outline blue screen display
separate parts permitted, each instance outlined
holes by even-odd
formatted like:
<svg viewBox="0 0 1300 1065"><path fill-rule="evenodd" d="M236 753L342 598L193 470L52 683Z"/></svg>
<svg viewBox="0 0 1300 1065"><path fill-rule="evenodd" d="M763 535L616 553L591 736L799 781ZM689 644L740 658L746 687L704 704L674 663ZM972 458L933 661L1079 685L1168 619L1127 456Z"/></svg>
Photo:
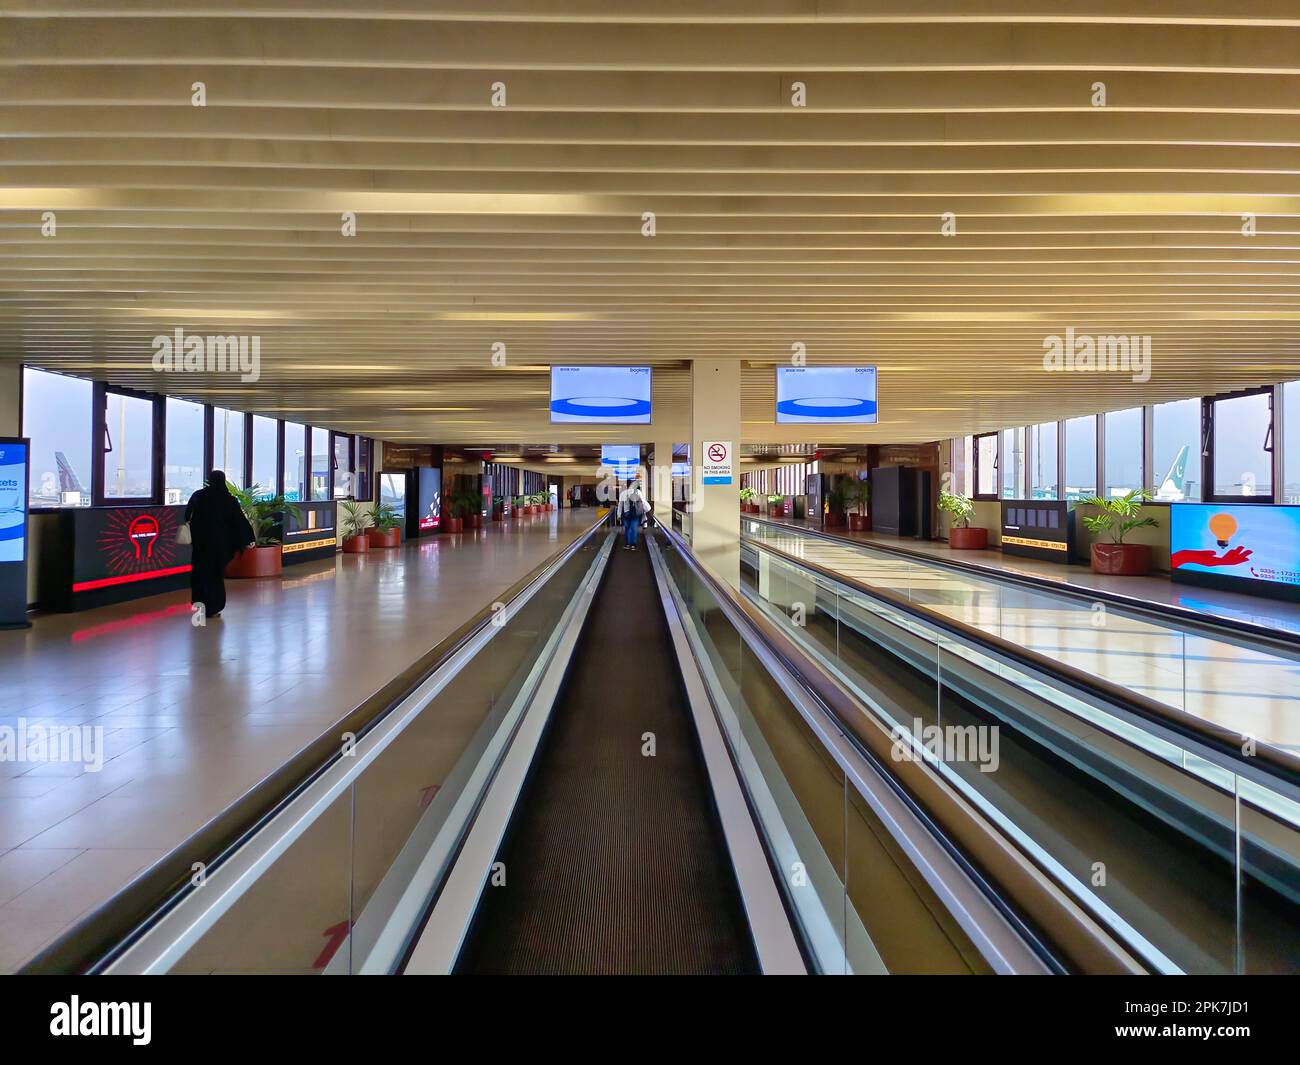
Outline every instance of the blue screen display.
<svg viewBox="0 0 1300 1065"><path fill-rule="evenodd" d="M1174 572L1208 573L1248 581L1300 586L1300 506L1174 503L1170 505L1170 535L1171 567Z"/></svg>
<svg viewBox="0 0 1300 1065"><path fill-rule="evenodd" d="M778 367L776 374L776 422L780 424L801 423L843 424L875 424L878 419L877 373L875 367Z"/></svg>
<svg viewBox="0 0 1300 1065"><path fill-rule="evenodd" d="M19 443L0 443L0 562L22 562L25 556L25 541L27 506L27 446Z"/></svg>
<svg viewBox="0 0 1300 1065"><path fill-rule="evenodd" d="M619 479L631 479L636 475L640 460L640 449L638 445L601 445L601 464L611 469Z"/></svg>
<svg viewBox="0 0 1300 1065"><path fill-rule="evenodd" d="M647 366L632 367L588 366L551 366L550 419L552 423L651 424L651 368Z"/></svg>

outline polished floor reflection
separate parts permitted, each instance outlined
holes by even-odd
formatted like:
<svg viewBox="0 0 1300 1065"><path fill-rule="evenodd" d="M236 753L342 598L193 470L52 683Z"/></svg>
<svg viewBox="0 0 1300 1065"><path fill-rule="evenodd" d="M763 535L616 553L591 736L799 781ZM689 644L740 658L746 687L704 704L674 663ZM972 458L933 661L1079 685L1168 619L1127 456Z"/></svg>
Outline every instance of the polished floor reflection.
<svg viewBox="0 0 1300 1065"><path fill-rule="evenodd" d="M1069 599L994 580L995 576L940 567L924 559L872 550L869 542L839 543L802 534L796 529L749 523L744 529L783 550L870 585L896 593L919 605L1209 720L1274 744L1300 751L1300 660L1245 645L1182 631L1172 619L1167 626L1124 614L1116 607ZM1275 605L1282 620L1296 612L1292 604L1259 602L1258 613L1263 616ZM1069 567L1071 583L1090 575L1085 567Z"/></svg>
<svg viewBox="0 0 1300 1065"><path fill-rule="evenodd" d="M10 971L227 805L595 520L594 510L538 516L461 535L429 538L399 549L291 567L280 581L229 582L230 601L222 617L201 628L191 627L187 593L173 593L84 613L40 616L28 632L0 632L0 664L7 682L0 696L0 726L85 725L103 728L102 769L89 772L82 761L0 761L0 972Z"/></svg>

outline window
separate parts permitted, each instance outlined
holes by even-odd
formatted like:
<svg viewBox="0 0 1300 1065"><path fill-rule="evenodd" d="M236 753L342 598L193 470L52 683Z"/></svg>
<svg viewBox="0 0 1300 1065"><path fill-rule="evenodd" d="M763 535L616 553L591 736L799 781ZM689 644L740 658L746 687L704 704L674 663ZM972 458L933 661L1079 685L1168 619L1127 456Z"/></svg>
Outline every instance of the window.
<svg viewBox="0 0 1300 1065"><path fill-rule="evenodd" d="M1210 400L1212 424L1213 498L1240 498L1269 503L1272 495L1272 416L1271 389L1258 392Z"/></svg>
<svg viewBox="0 0 1300 1065"><path fill-rule="evenodd" d="M1292 381L1281 386L1284 433L1283 450L1283 488L1278 502L1290 504L1300 504L1300 381Z"/></svg>
<svg viewBox="0 0 1300 1065"><path fill-rule="evenodd" d="M201 404L168 397L166 401L166 427L164 453L164 503L175 504L186 502L193 493L203 487L206 475L204 468L204 408Z"/></svg>
<svg viewBox="0 0 1300 1065"><path fill-rule="evenodd" d="M1143 465L1144 445L1143 422L1144 408L1138 407L1104 414L1105 447L1104 455L1106 496L1111 497L1120 496L1131 490L1141 489L1145 484Z"/></svg>
<svg viewBox="0 0 1300 1065"><path fill-rule="evenodd" d="M1016 499L1025 498L1024 480L1025 466L1025 428L1020 428L1002 430L999 434L999 447L1000 493L1002 498Z"/></svg>
<svg viewBox="0 0 1300 1065"><path fill-rule="evenodd" d="M1048 422L1029 427L1027 453L1029 466L1028 475L1029 499L1060 499L1058 476L1058 422Z"/></svg>
<svg viewBox="0 0 1300 1065"><path fill-rule="evenodd" d="M278 429L276 420L257 415L252 417L252 474L250 488L255 488L257 496L265 498L273 496L277 493Z"/></svg>
<svg viewBox="0 0 1300 1065"><path fill-rule="evenodd" d="M22 435L30 438L29 506L34 507L91 506L91 437L92 383L74 377L24 367L22 372L23 394Z"/></svg>
<svg viewBox="0 0 1300 1065"><path fill-rule="evenodd" d="M213 467L224 472L228 482L236 487L243 487L245 444L245 417L243 413L214 407L213 414Z"/></svg>
<svg viewBox="0 0 1300 1065"><path fill-rule="evenodd" d="M1156 499L1167 501L1201 501L1201 431L1202 401L1198 398L1158 404L1152 407L1152 466L1149 485Z"/></svg>
<svg viewBox="0 0 1300 1065"><path fill-rule="evenodd" d="M373 499L372 481L373 467L373 442L371 438L365 437L356 437L356 464L355 469L356 487L355 498L360 501L369 501Z"/></svg>
<svg viewBox="0 0 1300 1065"><path fill-rule="evenodd" d="M302 501L307 498L306 429L304 425L285 421L283 425L283 446L281 467L283 479L283 493L286 500L291 502Z"/></svg>
<svg viewBox="0 0 1300 1065"><path fill-rule="evenodd" d="M965 436L951 441L951 467L953 491L958 494L972 497L974 490L974 436Z"/></svg>
<svg viewBox="0 0 1300 1065"><path fill-rule="evenodd" d="M353 497L355 487L353 482L352 461L352 454L355 436L334 433L332 437L333 443L333 495L337 500Z"/></svg>
<svg viewBox="0 0 1300 1065"><path fill-rule="evenodd" d="M1068 420L1065 425L1065 500L1073 500L1097 495L1097 420L1094 415Z"/></svg>
<svg viewBox="0 0 1300 1065"><path fill-rule="evenodd" d="M975 437L975 447L976 465L975 470L976 498L996 498L998 485L997 472L998 438L996 432Z"/></svg>
<svg viewBox="0 0 1300 1065"><path fill-rule="evenodd" d="M103 470L103 494L105 499L152 499L154 494L154 404L151 400L109 390L105 395L106 401Z"/></svg>
<svg viewBox="0 0 1300 1065"><path fill-rule="evenodd" d="M329 445L329 434L327 429L313 427L310 431L311 454L310 499L314 501L330 499L329 484L332 462L332 455Z"/></svg>

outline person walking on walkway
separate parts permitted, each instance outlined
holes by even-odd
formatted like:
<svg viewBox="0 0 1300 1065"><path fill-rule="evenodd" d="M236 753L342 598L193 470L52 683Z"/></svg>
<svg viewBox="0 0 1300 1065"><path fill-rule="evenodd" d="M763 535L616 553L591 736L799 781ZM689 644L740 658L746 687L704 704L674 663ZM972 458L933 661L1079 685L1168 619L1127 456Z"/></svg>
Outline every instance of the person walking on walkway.
<svg viewBox="0 0 1300 1065"><path fill-rule="evenodd" d="M189 525L191 540L191 603L203 603L205 619L219 616L226 602L223 571L238 551L254 544L255 534L239 503L228 488L224 472L214 469L209 475L206 486L192 494L186 509L185 520Z"/></svg>
<svg viewBox="0 0 1300 1065"><path fill-rule="evenodd" d="M624 549L636 550L638 529L647 506L639 481L633 481L620 497L618 507L618 519L623 525L625 540Z"/></svg>

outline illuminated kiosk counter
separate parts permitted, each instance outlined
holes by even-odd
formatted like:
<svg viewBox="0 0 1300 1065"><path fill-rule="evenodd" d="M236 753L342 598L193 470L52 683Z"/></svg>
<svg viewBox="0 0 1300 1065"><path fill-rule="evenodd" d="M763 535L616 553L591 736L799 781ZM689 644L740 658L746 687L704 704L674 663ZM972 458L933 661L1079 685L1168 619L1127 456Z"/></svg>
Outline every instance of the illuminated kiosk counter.
<svg viewBox="0 0 1300 1065"><path fill-rule="evenodd" d="M1072 562L1075 553L1076 519L1072 504L1068 501L1046 500L1002 500L1001 505L1000 547L1003 554L1019 556L1068 564Z"/></svg>
<svg viewBox="0 0 1300 1065"><path fill-rule="evenodd" d="M1170 557L1171 573L1173 581L1252 595L1300 602L1300 506L1263 504L1173 503L1169 505Z"/></svg>
<svg viewBox="0 0 1300 1065"><path fill-rule="evenodd" d="M177 532L184 518L184 505L157 506L148 505L68 509L41 516L37 600L43 608L66 611L82 610L188 587L190 568L190 546L177 543Z"/></svg>
<svg viewBox="0 0 1300 1065"><path fill-rule="evenodd" d="M191 547L177 543L177 532L184 519L185 505L144 505L64 509L40 514L33 533L40 537L36 601L41 608L62 611L79 611L189 587ZM284 566L334 556L336 543L335 502L300 503L301 521L292 517L280 534Z"/></svg>

